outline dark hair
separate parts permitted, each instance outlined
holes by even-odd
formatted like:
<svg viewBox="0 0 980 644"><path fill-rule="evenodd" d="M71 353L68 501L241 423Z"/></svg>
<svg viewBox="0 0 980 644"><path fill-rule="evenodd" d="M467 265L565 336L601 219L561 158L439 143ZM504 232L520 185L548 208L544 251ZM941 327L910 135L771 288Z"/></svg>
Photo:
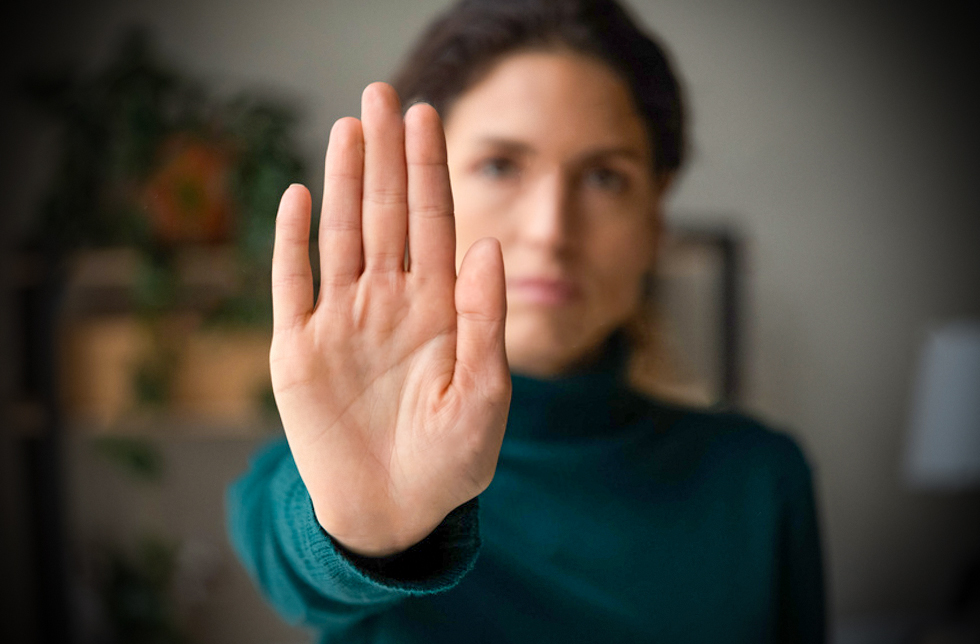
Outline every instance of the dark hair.
<svg viewBox="0 0 980 644"><path fill-rule="evenodd" d="M639 113L646 124L654 157L654 172L659 175L672 173L681 167L685 151L685 118L679 83L662 48L649 36L642 32L624 9L613 0L463 0L442 14L424 33L393 80L393 85L406 104L421 100L430 103L445 117L454 100L472 86L505 55L521 50L566 48L579 53L593 56L607 64L625 80L630 89Z"/></svg>

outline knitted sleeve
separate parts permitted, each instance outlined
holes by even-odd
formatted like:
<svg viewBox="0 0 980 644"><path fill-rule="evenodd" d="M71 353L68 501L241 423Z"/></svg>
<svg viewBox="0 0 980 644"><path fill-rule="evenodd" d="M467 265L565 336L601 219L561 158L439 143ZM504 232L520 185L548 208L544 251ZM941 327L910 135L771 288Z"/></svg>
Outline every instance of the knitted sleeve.
<svg viewBox="0 0 980 644"><path fill-rule="evenodd" d="M362 557L346 550L322 529L315 517L310 496L300 477L286 441L279 439L253 456L248 471L228 488L226 496L226 515L229 538L239 558L262 593L284 618L292 623L339 631L392 606L405 597L442 592L454 587L473 566L480 547L477 497L455 510L423 541L404 552L385 558Z"/></svg>

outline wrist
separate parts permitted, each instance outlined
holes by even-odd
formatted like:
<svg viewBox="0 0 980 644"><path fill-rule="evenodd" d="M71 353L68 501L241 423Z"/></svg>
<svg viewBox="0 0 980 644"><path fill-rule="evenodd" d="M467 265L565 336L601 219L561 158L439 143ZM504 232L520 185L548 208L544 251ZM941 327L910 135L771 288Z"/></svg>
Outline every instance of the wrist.
<svg viewBox="0 0 980 644"><path fill-rule="evenodd" d="M344 552L360 557L376 559L394 558L408 550L422 541L438 526L439 522L430 528L405 532L398 531L388 527L366 528L359 530L356 534L333 528L332 524L323 520L322 515L314 504L314 515L321 527Z"/></svg>

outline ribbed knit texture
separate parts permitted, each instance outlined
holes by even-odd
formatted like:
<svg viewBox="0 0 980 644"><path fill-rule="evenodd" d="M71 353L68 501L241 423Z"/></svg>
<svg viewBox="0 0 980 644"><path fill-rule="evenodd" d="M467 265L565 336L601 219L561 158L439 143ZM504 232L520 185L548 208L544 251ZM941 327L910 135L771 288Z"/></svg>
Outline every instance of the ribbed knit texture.
<svg viewBox="0 0 980 644"><path fill-rule="evenodd" d="M493 483L481 496L456 509L425 541L394 557L373 560L349 553L320 528L286 443L280 438L254 456L249 471L228 490L228 527L232 544L262 593L288 621L322 628L322 642L440 643L445 642L824 642L825 599L818 524L809 465L793 439L737 413L697 411L650 400L630 390L622 381L627 355L621 339L614 338L598 363L577 374L546 381L516 376L507 432Z"/></svg>

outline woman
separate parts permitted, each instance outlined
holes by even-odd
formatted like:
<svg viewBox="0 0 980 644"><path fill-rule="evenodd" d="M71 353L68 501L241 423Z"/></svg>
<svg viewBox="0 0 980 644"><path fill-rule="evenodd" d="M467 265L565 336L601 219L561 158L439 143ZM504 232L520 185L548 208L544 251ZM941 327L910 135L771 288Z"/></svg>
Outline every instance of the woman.
<svg viewBox="0 0 980 644"><path fill-rule="evenodd" d="M821 559L809 467L794 441L741 415L694 411L648 398L631 389L625 377L633 342L628 330L641 308L646 277L653 268L663 200L683 155L683 114L676 80L661 50L613 2L462 2L426 33L394 84L412 105L403 115L396 90L378 82L363 93L361 118L337 121L328 146L320 230L320 291L316 304L307 250L311 198L301 185L287 189L278 214L273 272L275 328L270 360L275 394L287 438L262 452L229 493L229 528L236 550L266 596L286 618L322 628L323 641L407 642L654 641L714 642L821 641L824 635Z"/></svg>

